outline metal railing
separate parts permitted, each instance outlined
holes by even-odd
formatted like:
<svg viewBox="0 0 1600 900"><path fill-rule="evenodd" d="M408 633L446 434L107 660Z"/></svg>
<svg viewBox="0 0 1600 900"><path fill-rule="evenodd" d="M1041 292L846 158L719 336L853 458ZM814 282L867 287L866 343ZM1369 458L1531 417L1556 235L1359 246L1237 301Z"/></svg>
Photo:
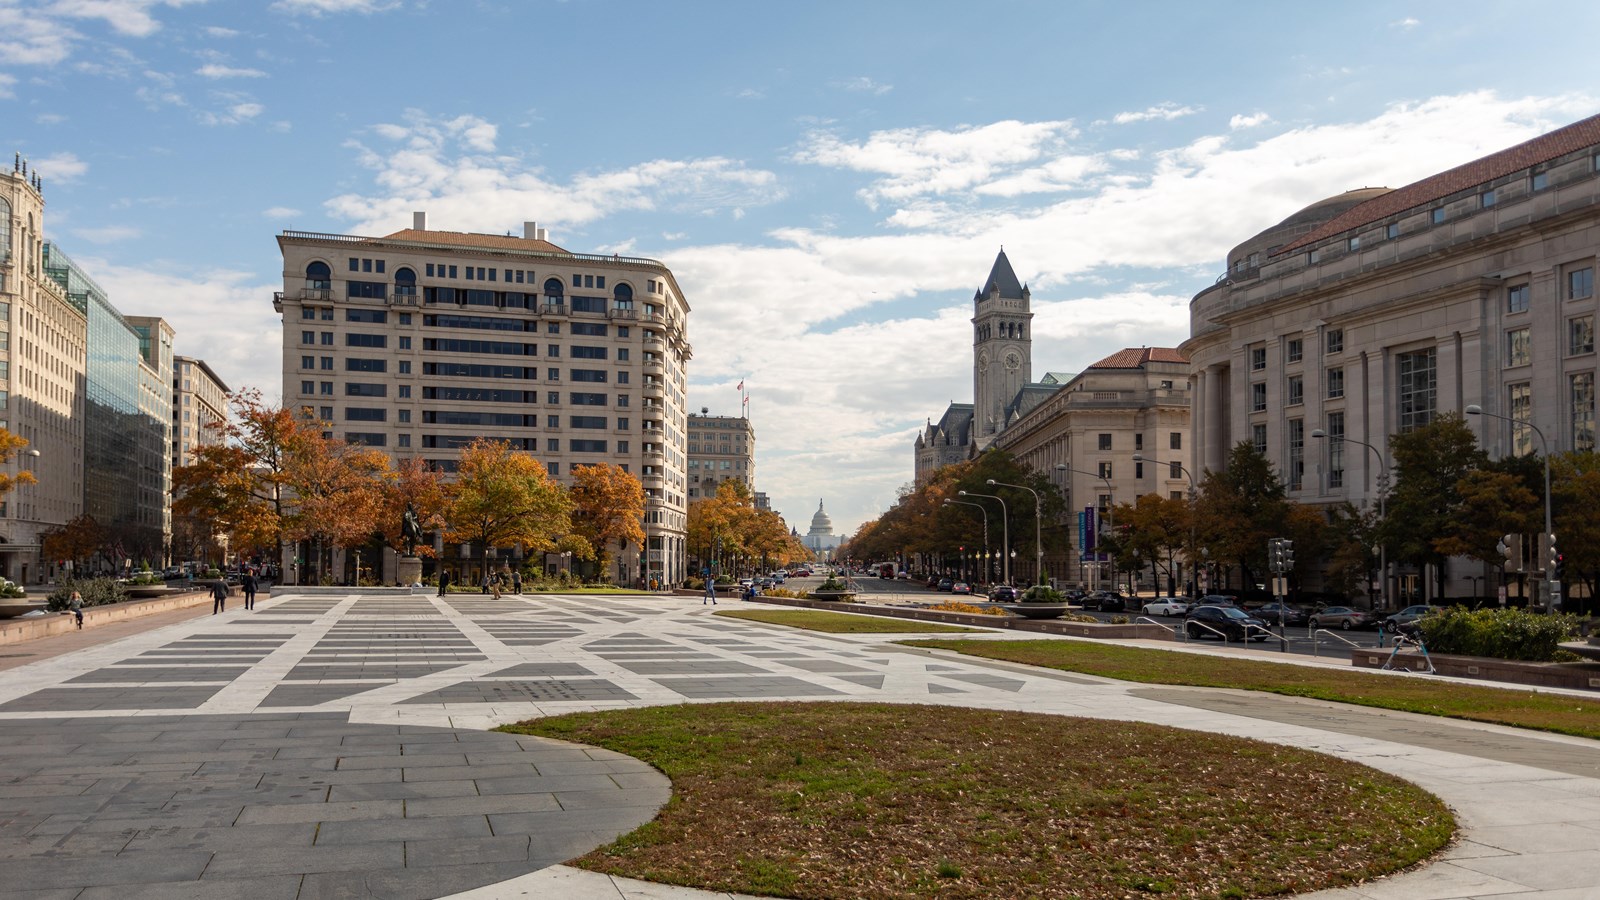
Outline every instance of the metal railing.
<svg viewBox="0 0 1600 900"><path fill-rule="evenodd" d="M1174 632L1175 636L1179 634L1181 630L1180 626L1168 625L1164 623L1158 622L1146 616L1141 615L1136 617L1132 620L1133 624L1144 622L1156 625L1160 627Z"/></svg>
<svg viewBox="0 0 1600 900"><path fill-rule="evenodd" d="M1337 639L1342 642L1355 649L1368 649L1328 629L1319 628L1311 630L1311 635L1313 642L1313 655L1319 655L1319 635L1326 634Z"/></svg>

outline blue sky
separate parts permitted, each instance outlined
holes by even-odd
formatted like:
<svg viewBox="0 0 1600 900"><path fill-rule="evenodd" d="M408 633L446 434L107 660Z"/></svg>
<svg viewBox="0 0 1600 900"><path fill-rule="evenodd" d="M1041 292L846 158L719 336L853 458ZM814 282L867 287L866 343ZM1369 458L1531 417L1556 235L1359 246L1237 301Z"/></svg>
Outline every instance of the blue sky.
<svg viewBox="0 0 1600 900"><path fill-rule="evenodd" d="M282 270L273 236L285 229L380 235L407 226L418 208L437 230L503 232L535 219L567 250L655 256L673 268L693 307L690 405L736 415L738 380L747 382L758 441L757 484L802 531L821 497L842 532L882 512L911 477L911 440L926 419L971 396L970 298L1002 244L1035 298L1033 375L1079 369L1122 346L1175 346L1188 334L1187 299L1216 278L1227 249L1308 204L1355 186L1400 185L1600 111L1589 64L1600 11L1593 3L1349 3L1311 10L1281 3L851 2L434 2L339 0L228 3L197 0L0 0L0 131L46 178L46 233L91 271L125 313L168 316L183 353L207 358L229 383L279 394L280 326L270 307Z"/></svg>

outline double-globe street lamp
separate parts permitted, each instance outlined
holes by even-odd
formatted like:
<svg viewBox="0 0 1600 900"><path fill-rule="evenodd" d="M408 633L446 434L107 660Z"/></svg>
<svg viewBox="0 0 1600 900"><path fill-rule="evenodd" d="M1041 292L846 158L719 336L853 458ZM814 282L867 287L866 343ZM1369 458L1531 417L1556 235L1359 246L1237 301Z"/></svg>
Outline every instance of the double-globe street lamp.
<svg viewBox="0 0 1600 900"><path fill-rule="evenodd" d="M990 577L988 553L989 549L989 537L987 513L987 507L977 503L946 498L943 502L944 505L958 504L979 508L983 515L983 551L982 558L984 562L984 572L983 581L988 582Z"/></svg>
<svg viewBox="0 0 1600 900"><path fill-rule="evenodd" d="M1515 427L1520 426L1527 427L1539 437L1544 465L1544 511L1545 533L1552 536L1548 539L1554 544L1551 495L1550 458L1547 441L1542 431L1532 423L1485 411L1477 403L1465 407L1465 414L1487 416L1505 421ZM1561 605L1560 586L1556 580L1554 559L1545 553L1545 568L1546 582L1549 587L1549 609L1553 612L1559 609Z"/></svg>
<svg viewBox="0 0 1600 900"><path fill-rule="evenodd" d="M1073 473L1098 478L1106 484L1108 503L1106 510L1106 521L1107 529L1114 532L1114 521L1113 517L1114 503L1114 489L1109 478L1102 473L1092 472L1073 468L1064 463L1058 463L1053 468L1059 472ZM1098 584L1099 574L1099 563L1096 559L1095 566L1095 580ZM1112 574L1114 580L1116 573L1116 565L1113 559ZM1098 550L1094 551L1098 554Z"/></svg>
<svg viewBox="0 0 1600 900"><path fill-rule="evenodd" d="M1176 461L1168 461L1167 465L1177 467L1180 473L1187 479L1189 508L1188 515L1190 522L1189 545L1186 556L1194 589L1192 593L1196 599L1199 595L1198 567L1195 559L1187 557L1191 554L1199 555L1196 545L1196 525L1197 511L1195 507L1196 495L1196 486L1192 472ZM1135 453L1132 457L1134 462L1146 461L1144 455ZM1171 573L1169 570L1169 594L1173 593L1170 582ZM1159 465L1159 461L1151 461Z"/></svg>
<svg viewBox="0 0 1600 900"><path fill-rule="evenodd" d="M1026 486L999 482L994 479L989 479L985 482L990 486L1002 486L1025 490L1032 495L1035 502L1036 534L1036 573L1035 583L1044 584L1043 576L1041 530L1042 509L1040 495L1033 489Z"/></svg>
<svg viewBox="0 0 1600 900"><path fill-rule="evenodd" d="M1380 469L1378 480L1379 520L1386 519L1386 500L1388 481L1387 463L1381 451L1370 443L1342 436L1330 439L1332 443L1356 443L1373 452L1378 461ZM1379 542L1379 557L1381 586L1380 593L1384 609L1391 608L1389 579L1387 567L1386 545ZM1314 439L1328 439L1327 433L1324 429L1318 428L1311 431L1310 436Z"/></svg>
<svg viewBox="0 0 1600 900"><path fill-rule="evenodd" d="M979 494L962 490L957 492L961 496L981 497L998 500L1002 508L1003 544L1001 555L1003 570L1003 580L1008 586L1011 582L1009 557L1006 551L1009 549L1009 519L1007 507L1003 498L996 495Z"/></svg>

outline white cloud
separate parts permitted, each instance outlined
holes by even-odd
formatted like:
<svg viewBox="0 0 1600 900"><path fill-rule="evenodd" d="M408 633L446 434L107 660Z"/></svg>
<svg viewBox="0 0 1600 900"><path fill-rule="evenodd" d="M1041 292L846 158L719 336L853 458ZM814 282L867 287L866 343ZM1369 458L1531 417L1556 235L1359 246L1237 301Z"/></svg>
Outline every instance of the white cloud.
<svg viewBox="0 0 1600 900"><path fill-rule="evenodd" d="M744 88L735 94L736 99L752 100L765 98L765 93L759 89L753 88Z"/></svg>
<svg viewBox="0 0 1600 900"><path fill-rule="evenodd" d="M226 107L220 112L204 111L199 114L200 121L204 124L212 126L234 125L247 122L259 116L264 110L264 106L259 103L234 97L225 97Z"/></svg>
<svg viewBox="0 0 1600 900"><path fill-rule="evenodd" d="M396 0L279 0L271 5L273 9L292 14L303 14L319 17L325 15L349 13L369 14L388 11L400 5Z"/></svg>
<svg viewBox="0 0 1600 900"><path fill-rule="evenodd" d="M45 125L56 125L67 121L67 116L55 113L41 113L35 116L35 121L40 124ZM0 76L0 81L4 80L5 76Z"/></svg>
<svg viewBox="0 0 1600 900"><path fill-rule="evenodd" d="M280 219L287 219L302 215L301 211L293 208L278 206L263 211L262 215L269 218Z"/></svg>
<svg viewBox="0 0 1600 900"><path fill-rule="evenodd" d="M0 99L12 99L16 97L13 88L16 82L15 77L4 73L0 73Z"/></svg>
<svg viewBox="0 0 1600 900"><path fill-rule="evenodd" d="M219 64L208 64L196 70L194 74L210 79L243 78L258 78L267 76L264 71L252 68L241 68L231 67Z"/></svg>
<svg viewBox="0 0 1600 900"><path fill-rule="evenodd" d="M1416 28L1421 24L1420 20L1413 17L1408 17L1389 23L1390 27L1405 30L1410 30Z"/></svg>
<svg viewBox="0 0 1600 900"><path fill-rule="evenodd" d="M175 7L185 5L196 0L55 0L44 10L45 14L79 19L102 20L120 34L135 37L147 37L160 29L160 23L149 13L152 7L162 6Z"/></svg>
<svg viewBox="0 0 1600 900"><path fill-rule="evenodd" d="M68 59L75 41L81 37L74 29L36 10L25 9L7 4L0 4L0 65L54 65Z"/></svg>
<svg viewBox="0 0 1600 900"><path fill-rule="evenodd" d="M1181 106L1171 102L1164 102L1141 111L1121 112L1112 117L1112 121L1116 124L1126 124L1152 120L1169 121L1203 111L1203 107Z"/></svg>
<svg viewBox="0 0 1600 900"><path fill-rule="evenodd" d="M47 180L66 183L74 181L88 172L89 165L68 151L32 160L32 168Z"/></svg>
<svg viewBox="0 0 1600 900"><path fill-rule="evenodd" d="M370 130L395 146L375 149L357 141L348 143L362 164L375 172L377 195L346 194L327 202L331 214L356 221L354 230L365 234L405 227L412 210L425 209L452 230L478 230L492 233L520 226L531 210L553 226L583 224L620 211L664 209L696 213L772 202L784 195L773 172L749 169L737 161L721 158L646 161L620 170L581 173L561 184L512 156L495 155L496 127L480 117L465 115L442 121L411 110L404 125L380 125Z"/></svg>
<svg viewBox="0 0 1600 900"><path fill-rule="evenodd" d="M234 29L218 26L208 26L202 29L203 33L210 37L221 39L226 39L239 36L241 32Z"/></svg>
<svg viewBox="0 0 1600 900"><path fill-rule="evenodd" d="M868 93L879 96L883 95L893 90L893 85L882 83L865 76L859 76L841 80L833 82L833 86L852 92Z"/></svg>
<svg viewBox="0 0 1600 900"><path fill-rule="evenodd" d="M114 243L139 237L142 233L141 229L130 226L106 226L94 228L78 228L71 230L74 235L87 241L98 244Z"/></svg>
<svg viewBox="0 0 1600 900"><path fill-rule="evenodd" d="M1255 127L1271 120L1270 115L1264 112L1258 112L1250 115L1236 114L1231 117L1229 124L1230 129L1237 130Z"/></svg>

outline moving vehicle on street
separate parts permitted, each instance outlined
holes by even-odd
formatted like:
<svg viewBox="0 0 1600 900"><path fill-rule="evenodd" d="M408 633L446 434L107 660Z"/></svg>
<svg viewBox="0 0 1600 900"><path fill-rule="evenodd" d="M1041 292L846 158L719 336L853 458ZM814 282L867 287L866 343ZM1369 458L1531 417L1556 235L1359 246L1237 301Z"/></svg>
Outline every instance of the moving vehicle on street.
<svg viewBox="0 0 1600 900"><path fill-rule="evenodd" d="M954 595L971 595L972 590L969 584L960 581L952 583L951 592Z"/></svg>
<svg viewBox="0 0 1600 900"><path fill-rule="evenodd" d="M1396 631L1404 627L1412 625L1422 618L1438 609L1431 605L1412 605L1384 618L1382 622L1382 628L1386 631Z"/></svg>
<svg viewBox="0 0 1600 900"><path fill-rule="evenodd" d="M1016 602L1020 600L1021 592L1015 587L1008 585L996 585L991 588L988 593L988 600L996 602Z"/></svg>
<svg viewBox="0 0 1600 900"><path fill-rule="evenodd" d="M1185 621L1185 633L1191 639L1201 639L1219 635L1226 641L1264 641L1273 636L1263 621L1248 614L1235 606L1197 606L1190 610Z"/></svg>
<svg viewBox="0 0 1600 900"><path fill-rule="evenodd" d="M1338 628L1342 630L1349 630L1357 628L1366 628L1372 626L1373 621L1367 612L1347 607L1335 606L1322 609L1310 615L1308 619L1308 626L1313 630L1321 628Z"/></svg>
<svg viewBox="0 0 1600 900"><path fill-rule="evenodd" d="M941 578L935 589L941 592L949 592L952 590L955 583L953 579L947 578Z"/></svg>
<svg viewBox="0 0 1600 900"><path fill-rule="evenodd" d="M1309 622L1309 615L1304 609L1275 601L1249 611L1253 615L1271 625L1304 626Z"/></svg>
<svg viewBox="0 0 1600 900"><path fill-rule="evenodd" d="M1095 591L1083 599L1082 603L1083 609L1095 609L1101 612L1121 612L1126 610L1126 601L1121 595L1110 591Z"/></svg>
<svg viewBox="0 0 1600 900"><path fill-rule="evenodd" d="M1144 615L1151 616L1183 616L1188 612L1190 605L1189 599L1185 597L1160 597L1143 604L1141 610Z"/></svg>

